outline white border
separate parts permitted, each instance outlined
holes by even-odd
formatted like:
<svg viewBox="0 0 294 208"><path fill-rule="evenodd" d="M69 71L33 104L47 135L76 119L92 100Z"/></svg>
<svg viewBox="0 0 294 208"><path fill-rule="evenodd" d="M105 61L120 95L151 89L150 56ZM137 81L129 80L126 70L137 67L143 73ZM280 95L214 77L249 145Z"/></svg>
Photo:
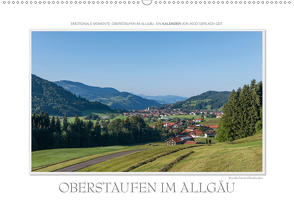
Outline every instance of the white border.
<svg viewBox="0 0 294 208"><path fill-rule="evenodd" d="M265 29L205 29L199 30L201 29L167 29L163 30L157 29L136 29L134 30L128 29L81 29L31 29L29 31L29 50L30 58L29 75L29 94L30 98L29 109L29 133L30 131L29 138L29 173L31 176L38 175L48 176L57 175L74 175L78 176L83 175L115 176L213 176L254 176L266 176L266 143L265 139L266 135L266 98L266 90L265 92L266 84L266 76L265 72L266 66L266 52ZM262 158L262 172L161 172L125 172L127 173L119 172L55 172L31 172L31 152L31 124L31 92L32 62L32 48L32 39L31 34L36 31L54 31L58 32L63 31L65 32L70 31L74 31L78 32L85 31L108 32L106 31L117 32L123 32L121 31L130 32L161 32L180 32L184 31L191 32L206 32L213 31L217 32L226 31L238 32L245 31L257 31L262 32L262 81L263 87L262 91L263 107L263 128L262 143L263 147Z"/></svg>

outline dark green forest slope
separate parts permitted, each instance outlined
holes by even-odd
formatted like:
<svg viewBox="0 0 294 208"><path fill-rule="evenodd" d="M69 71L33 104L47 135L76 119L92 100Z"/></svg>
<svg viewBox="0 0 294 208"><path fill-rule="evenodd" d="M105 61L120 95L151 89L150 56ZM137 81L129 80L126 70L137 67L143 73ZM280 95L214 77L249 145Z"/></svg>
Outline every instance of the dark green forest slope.
<svg viewBox="0 0 294 208"><path fill-rule="evenodd" d="M185 109L192 110L201 110L199 109L208 110L217 110L220 108L228 101L230 93L229 91L223 91L219 92L215 91L208 91L199 95L191 97L188 99L184 101L178 102L174 104L169 105L165 105L165 107L175 108L179 108L183 110Z"/></svg>
<svg viewBox="0 0 294 208"><path fill-rule="evenodd" d="M73 116L77 115L81 115L81 111L88 110L88 109L105 110L111 111L111 109L107 106L98 102L91 102L83 98L79 97L59 86L52 82L48 81L36 76L37 75L32 75L32 104L31 109L32 113L34 112L38 113L42 111L50 114L61 115Z"/></svg>

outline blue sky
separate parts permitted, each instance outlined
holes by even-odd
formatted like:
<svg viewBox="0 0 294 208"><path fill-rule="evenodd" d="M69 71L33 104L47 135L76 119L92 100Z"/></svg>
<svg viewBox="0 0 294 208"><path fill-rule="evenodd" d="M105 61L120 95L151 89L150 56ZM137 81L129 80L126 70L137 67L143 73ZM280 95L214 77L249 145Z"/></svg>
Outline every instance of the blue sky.
<svg viewBox="0 0 294 208"><path fill-rule="evenodd" d="M152 32L114 32L90 31L86 32L78 31L59 32L47 31L32 31L32 73L44 79L51 81L67 80L81 82L90 86L107 87L112 87L120 91L125 91L138 94L155 95L176 95L188 97L198 95L209 90L222 91L231 91L251 82L254 78L258 82L262 80L262 32L255 31L237 32L226 31L212 32L193 31L181 32L162 31Z"/></svg>

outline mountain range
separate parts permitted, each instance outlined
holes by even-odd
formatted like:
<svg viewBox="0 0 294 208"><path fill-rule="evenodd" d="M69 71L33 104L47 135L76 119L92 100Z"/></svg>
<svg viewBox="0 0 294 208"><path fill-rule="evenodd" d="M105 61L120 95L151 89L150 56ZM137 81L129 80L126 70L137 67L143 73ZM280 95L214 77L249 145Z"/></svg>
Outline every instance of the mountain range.
<svg viewBox="0 0 294 208"><path fill-rule="evenodd" d="M135 109L133 110L145 109L152 106L158 106L162 104L153 100L146 99L128 92L121 92L113 88L105 88L90 86L84 84L79 82L75 82L66 80L61 80L54 83L64 88L65 89L90 101L95 101L100 102L107 105L113 109L124 109L128 110Z"/></svg>
<svg viewBox="0 0 294 208"><path fill-rule="evenodd" d="M184 97L173 95L167 95L161 96L163 95L156 96L152 96L141 94L136 94L139 96L147 99L154 100L161 104L168 104L175 103L179 101L183 101L187 99L188 99L188 97Z"/></svg>
<svg viewBox="0 0 294 208"><path fill-rule="evenodd" d="M55 82L51 82L36 76L32 74L32 112L38 113L41 111L47 112L50 114L55 114L62 115L66 114L69 116L81 115L81 112L89 109L95 109L111 111L114 109L124 109L129 110L134 109L138 110L145 109L152 106L157 106L160 108L179 108L192 110L195 109L218 110L227 102L230 94L230 92L226 91L219 92L215 91L208 91L199 95L191 97L187 99L184 97L171 95L163 96L149 96L141 94L141 96L136 95L126 92L122 92L110 87L105 88L89 86L82 83L63 80ZM155 99L158 101L147 99L145 98ZM172 104L161 104L170 102ZM176 101L178 100L184 100L182 101Z"/></svg>

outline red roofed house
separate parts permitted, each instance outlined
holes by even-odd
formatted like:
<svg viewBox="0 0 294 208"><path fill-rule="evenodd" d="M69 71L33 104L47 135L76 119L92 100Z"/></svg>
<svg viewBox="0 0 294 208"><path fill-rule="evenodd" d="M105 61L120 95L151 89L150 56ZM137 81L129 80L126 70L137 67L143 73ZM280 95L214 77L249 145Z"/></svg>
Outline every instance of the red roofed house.
<svg viewBox="0 0 294 208"><path fill-rule="evenodd" d="M192 131L198 127L194 125L191 126L189 126L188 125L187 130L192 130Z"/></svg>
<svg viewBox="0 0 294 208"><path fill-rule="evenodd" d="M208 127L214 129L218 129L218 126L220 125L208 125Z"/></svg>
<svg viewBox="0 0 294 208"><path fill-rule="evenodd" d="M193 142L193 137L190 135L182 135L184 136L180 136L178 137L184 140L192 140Z"/></svg>
<svg viewBox="0 0 294 208"><path fill-rule="evenodd" d="M187 129L183 131L187 133L193 132L193 130Z"/></svg>
<svg viewBox="0 0 294 208"><path fill-rule="evenodd" d="M201 118L197 118L193 121L196 122L202 122L202 119Z"/></svg>
<svg viewBox="0 0 294 208"><path fill-rule="evenodd" d="M172 137L174 138L170 138L166 140L164 141L166 141L166 145L175 145L182 144L183 143L183 139L182 139L178 137Z"/></svg>
<svg viewBox="0 0 294 208"><path fill-rule="evenodd" d="M194 141L192 136L190 135L184 135L182 136L170 138L166 140L164 141L166 141L166 145L176 145L183 144L188 141Z"/></svg>
<svg viewBox="0 0 294 208"><path fill-rule="evenodd" d="M195 138L195 137L198 138L202 136L200 135L204 132L197 129L194 130L194 131L190 133L191 136Z"/></svg>
<svg viewBox="0 0 294 208"><path fill-rule="evenodd" d="M169 128L173 128L175 124L176 123L168 123L166 127Z"/></svg>
<svg viewBox="0 0 294 208"><path fill-rule="evenodd" d="M221 115L217 115L216 118L221 118L223 116Z"/></svg>

